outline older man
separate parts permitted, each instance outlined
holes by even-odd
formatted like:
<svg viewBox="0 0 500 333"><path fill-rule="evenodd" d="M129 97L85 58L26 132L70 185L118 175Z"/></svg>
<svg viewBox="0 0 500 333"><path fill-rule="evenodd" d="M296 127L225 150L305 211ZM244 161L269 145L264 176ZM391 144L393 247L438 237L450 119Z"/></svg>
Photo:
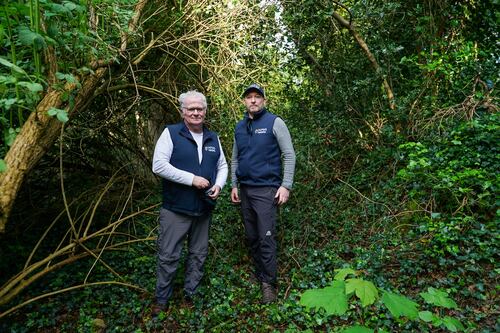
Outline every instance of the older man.
<svg viewBox="0 0 500 333"><path fill-rule="evenodd" d="M263 304L273 302L277 299L277 257L276 224L277 206L287 203L292 186L295 167L295 154L290 134L283 120L266 110L266 100L263 88L256 84L252 84L243 92L243 102L246 108L245 116L236 126L231 165L232 186L231 199L233 203L241 203L241 209L248 243L255 266L255 276L261 283ZM238 183L240 188L241 198L238 189ZM281 160L283 156L283 166Z"/></svg>
<svg viewBox="0 0 500 333"><path fill-rule="evenodd" d="M156 296L156 302L152 309L153 316L166 310L173 291L173 282L182 250L184 240L188 238L188 250L185 271L184 294L188 301L192 299L203 276L203 266L208 253L209 228L212 210L228 175L227 163L217 134L207 129L204 125L207 109L206 97L201 93L196 91L189 91L178 96L183 120L179 123L167 126L161 135L155 147L152 171L163 179L163 204L160 212L158 242L158 258Z"/></svg>

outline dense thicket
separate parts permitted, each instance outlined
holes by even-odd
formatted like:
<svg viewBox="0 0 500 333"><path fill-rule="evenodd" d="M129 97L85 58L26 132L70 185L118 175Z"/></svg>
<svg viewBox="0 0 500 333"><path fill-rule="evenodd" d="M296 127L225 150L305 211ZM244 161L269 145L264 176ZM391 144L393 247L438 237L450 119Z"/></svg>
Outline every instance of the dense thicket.
<svg viewBox="0 0 500 333"><path fill-rule="evenodd" d="M379 332L496 331L498 267L499 123L496 87L498 80L498 3L494 1L268 1L201 1L21 1L3 6L0 16L0 99L1 113L0 173L9 168L8 153L34 109L58 123L53 141L46 143L46 152L24 180L1 241L0 328L15 331L253 331L262 332L333 331L375 329ZM150 172L153 144L165 124L179 121L176 96L187 89L198 89L209 97L209 126L219 132L229 159L234 123L243 115L239 99L242 88L253 81L265 85L270 109L284 118L290 128L297 155L296 179L292 199L280 212L280 302L270 306L258 305L259 289L248 280L251 270L237 208L229 204L227 187L217 207L212 226L210 253L201 297L192 309L184 305L179 292L168 315L153 320L149 311L155 279L156 204L160 202L158 180ZM349 307L339 316L326 305L324 309L310 309L301 297L307 290L339 285L334 270L351 267L365 296L350 294ZM42 110L39 105L53 91L60 101ZM412 319L412 305L394 296L402 294L416 304L422 314ZM366 298L374 289L366 283L371 282L382 295L365 304ZM387 304L394 300L404 314L397 316ZM96 78L91 92L81 95L91 78ZM57 292L34 303L34 296ZM322 299L328 289L319 289L316 299Z"/></svg>

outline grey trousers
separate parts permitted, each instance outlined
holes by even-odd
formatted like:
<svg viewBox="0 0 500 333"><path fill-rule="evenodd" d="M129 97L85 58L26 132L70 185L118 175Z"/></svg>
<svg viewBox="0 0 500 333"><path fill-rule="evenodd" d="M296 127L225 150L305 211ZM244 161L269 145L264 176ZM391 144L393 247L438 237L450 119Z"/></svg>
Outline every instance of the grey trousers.
<svg viewBox="0 0 500 333"><path fill-rule="evenodd" d="M161 208L159 222L159 232L157 241L158 251L157 279L156 290L156 299L159 304L166 304L172 295L173 289L173 283L182 251L184 242L187 237L188 243L188 252L186 260L185 269L184 292L189 295L194 294L203 276L203 266L208 253L209 228L211 219L211 215L196 217L179 214L163 208Z"/></svg>
<svg viewBox="0 0 500 333"><path fill-rule="evenodd" d="M241 210L244 223L246 236L250 253L254 261L256 276L260 281L276 285L277 279L277 253L276 226L277 206L274 197L277 191L276 187L260 187L240 185L241 205Z"/></svg>

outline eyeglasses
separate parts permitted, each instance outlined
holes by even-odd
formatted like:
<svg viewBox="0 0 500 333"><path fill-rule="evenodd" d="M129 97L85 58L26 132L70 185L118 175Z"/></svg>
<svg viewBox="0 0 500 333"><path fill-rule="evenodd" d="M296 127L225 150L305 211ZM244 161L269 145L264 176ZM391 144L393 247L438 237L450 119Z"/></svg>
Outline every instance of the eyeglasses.
<svg viewBox="0 0 500 333"><path fill-rule="evenodd" d="M189 113L193 113L197 111L199 112L197 113L202 113L206 111L206 107L199 108L195 107L185 108L186 107L182 108L185 110Z"/></svg>

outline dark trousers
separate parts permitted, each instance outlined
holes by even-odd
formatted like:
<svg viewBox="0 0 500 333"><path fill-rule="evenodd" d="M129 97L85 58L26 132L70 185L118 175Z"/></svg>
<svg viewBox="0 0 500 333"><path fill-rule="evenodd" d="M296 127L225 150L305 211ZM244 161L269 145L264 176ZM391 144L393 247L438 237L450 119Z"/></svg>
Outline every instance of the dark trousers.
<svg viewBox="0 0 500 333"><path fill-rule="evenodd" d="M184 292L189 295L194 294L203 276L203 268L208 252L209 227L211 218L210 214L200 217L196 217L179 214L163 208L160 209L159 230L157 243L158 247L158 261L157 274L156 297L158 303L165 304L171 297L173 290L173 283L180 258L184 242L187 236L188 242L188 252L186 260L184 288Z"/></svg>
<svg viewBox="0 0 500 333"><path fill-rule="evenodd" d="M255 264L255 272L257 277L260 281L276 285L277 279L277 253L276 226L277 206L275 202L274 197L277 191L276 187L260 187L240 185L241 206L241 210L244 223L246 236L250 252Z"/></svg>

